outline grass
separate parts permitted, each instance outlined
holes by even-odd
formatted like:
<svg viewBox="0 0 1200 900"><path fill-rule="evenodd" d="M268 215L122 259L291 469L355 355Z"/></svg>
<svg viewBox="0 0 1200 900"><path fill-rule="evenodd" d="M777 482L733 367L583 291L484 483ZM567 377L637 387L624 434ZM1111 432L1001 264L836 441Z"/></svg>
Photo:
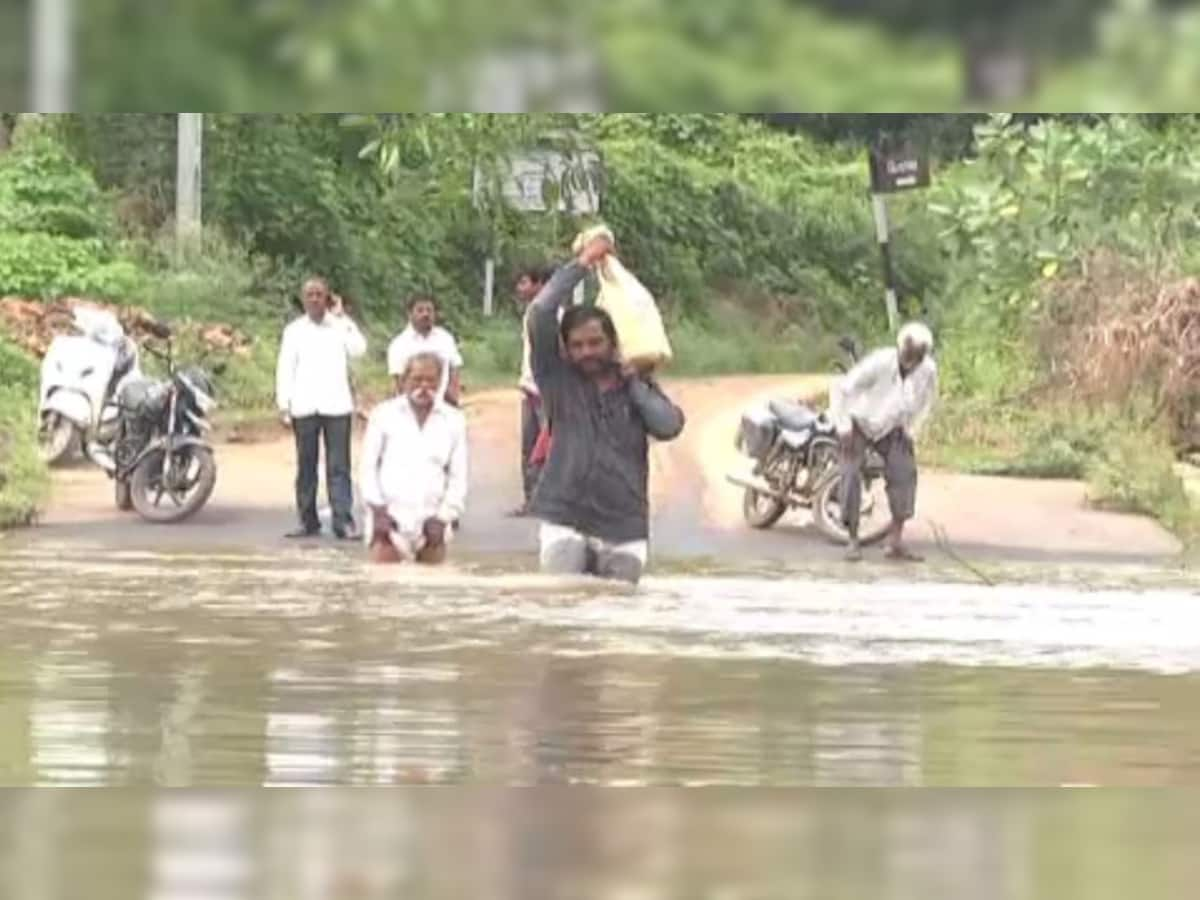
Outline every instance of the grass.
<svg viewBox="0 0 1200 900"><path fill-rule="evenodd" d="M982 400L946 398L935 417L922 447L923 461L932 466L979 475L1086 480L1088 503L1098 509L1153 517L1180 539L1189 558L1200 554L1200 506L1188 493L1175 468L1175 457L1168 436L1155 428L1142 425L1125 409L1084 410L1078 404L1041 402L1006 406Z"/></svg>
<svg viewBox="0 0 1200 900"><path fill-rule="evenodd" d="M36 415L34 407L38 371L34 363L17 348L0 337L0 529L31 523L49 490L49 478L47 469L38 456L36 444Z"/></svg>
<svg viewBox="0 0 1200 900"><path fill-rule="evenodd" d="M1089 502L1098 508L1121 512L1152 516L1177 536L1183 544L1187 556L1193 558L1200 554L1200 506L1188 493L1182 479L1175 468L1175 460L1168 444L1153 434L1124 433L1119 435L1089 463L1087 474Z"/></svg>
<svg viewBox="0 0 1200 900"><path fill-rule="evenodd" d="M32 524L49 491L49 474L37 453L35 416L25 391L0 389L0 529Z"/></svg>

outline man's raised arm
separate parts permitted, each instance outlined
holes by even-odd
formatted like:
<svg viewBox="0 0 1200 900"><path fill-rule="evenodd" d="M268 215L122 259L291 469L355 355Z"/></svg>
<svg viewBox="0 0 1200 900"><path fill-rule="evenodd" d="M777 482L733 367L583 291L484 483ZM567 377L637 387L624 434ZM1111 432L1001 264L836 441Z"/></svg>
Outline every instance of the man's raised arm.
<svg viewBox="0 0 1200 900"><path fill-rule="evenodd" d="M540 382L549 377L563 364L559 344L559 312L572 296L576 287L587 273L587 268L578 261L573 259L558 269L540 291L532 303L527 321L530 344L530 362L535 381Z"/></svg>

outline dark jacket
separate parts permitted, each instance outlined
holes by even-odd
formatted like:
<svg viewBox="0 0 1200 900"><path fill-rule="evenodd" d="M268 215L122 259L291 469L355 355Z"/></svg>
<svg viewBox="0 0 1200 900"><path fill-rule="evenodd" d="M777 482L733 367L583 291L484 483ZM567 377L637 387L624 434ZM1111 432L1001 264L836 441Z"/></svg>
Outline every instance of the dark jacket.
<svg viewBox="0 0 1200 900"><path fill-rule="evenodd" d="M616 544L648 538L648 436L667 441L677 437L684 427L684 415L651 379L629 378L605 393L565 358L560 350L559 312L587 271L575 261L560 268L536 297L529 320L532 368L554 434L551 450L532 502L533 516Z"/></svg>

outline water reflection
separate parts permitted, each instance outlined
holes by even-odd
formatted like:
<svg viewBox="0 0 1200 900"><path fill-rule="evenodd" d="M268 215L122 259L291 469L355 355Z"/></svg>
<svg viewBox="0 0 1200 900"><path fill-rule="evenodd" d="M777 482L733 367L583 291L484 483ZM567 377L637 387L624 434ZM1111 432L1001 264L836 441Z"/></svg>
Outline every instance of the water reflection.
<svg viewBox="0 0 1200 900"><path fill-rule="evenodd" d="M1193 701L1200 684L1200 631L1194 602L1185 594L975 592L949 587L846 586L736 581L654 580L636 595L576 584L451 576L389 580L341 557L281 560L72 556L31 550L0 557L0 782L11 785L370 785L469 783L492 785L1006 785L1070 783L1176 785L1200 780L1200 717ZM507 861L511 848L488 851Z"/></svg>
<svg viewBox="0 0 1200 900"><path fill-rule="evenodd" d="M119 737L119 730L114 726L108 692L112 678L111 668L99 660L60 658L51 647L47 658L35 665L32 675L32 702L29 717L29 748L31 767L39 783L82 786L102 784L122 766L122 760L109 740Z"/></svg>
<svg viewBox="0 0 1200 900"><path fill-rule="evenodd" d="M148 900L233 900L251 895L255 875L251 839L253 825L250 808L245 804L215 796L188 792L166 792L156 796L150 807Z"/></svg>
<svg viewBox="0 0 1200 900"><path fill-rule="evenodd" d="M394 897L603 900L646 897L928 900L934 898L989 900L1101 900L1191 898L1200 872L1200 815L1195 792L1075 791L601 791L547 787L529 790L487 789L253 792L10 792L0 797L0 895L15 900L129 900L381 900Z"/></svg>

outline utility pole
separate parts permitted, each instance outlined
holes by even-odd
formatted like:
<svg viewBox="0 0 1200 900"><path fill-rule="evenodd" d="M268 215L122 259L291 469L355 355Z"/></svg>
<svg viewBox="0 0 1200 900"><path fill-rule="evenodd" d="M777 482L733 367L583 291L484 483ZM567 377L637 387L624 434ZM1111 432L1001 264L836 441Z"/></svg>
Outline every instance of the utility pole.
<svg viewBox="0 0 1200 900"><path fill-rule="evenodd" d="M926 153L906 144L900 144L884 139L868 151L872 206L882 264L886 312L890 331L895 332L899 324L897 281L893 261L886 198L887 194L929 187L930 181L929 159Z"/></svg>
<svg viewBox="0 0 1200 900"><path fill-rule="evenodd" d="M202 215L201 202L203 113L178 113L177 118L176 247L180 251L200 237L202 229Z"/></svg>
<svg viewBox="0 0 1200 900"><path fill-rule="evenodd" d="M30 38L31 50L30 109L39 113L64 113L70 110L72 55L71 24L73 0L33 0Z"/></svg>
<svg viewBox="0 0 1200 900"><path fill-rule="evenodd" d="M889 224L885 196L879 193L872 193L872 201L877 237L881 255L885 294L885 303L890 333L895 333L898 326L898 305L895 275L890 245Z"/></svg>

